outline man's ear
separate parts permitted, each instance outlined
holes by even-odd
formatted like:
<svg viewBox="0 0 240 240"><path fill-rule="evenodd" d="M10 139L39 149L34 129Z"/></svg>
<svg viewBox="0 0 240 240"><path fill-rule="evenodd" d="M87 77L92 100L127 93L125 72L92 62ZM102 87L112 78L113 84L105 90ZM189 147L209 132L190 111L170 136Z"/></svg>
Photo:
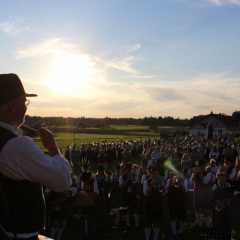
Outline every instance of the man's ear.
<svg viewBox="0 0 240 240"><path fill-rule="evenodd" d="M9 112L15 112L16 108L16 101L14 100L8 103L8 108Z"/></svg>

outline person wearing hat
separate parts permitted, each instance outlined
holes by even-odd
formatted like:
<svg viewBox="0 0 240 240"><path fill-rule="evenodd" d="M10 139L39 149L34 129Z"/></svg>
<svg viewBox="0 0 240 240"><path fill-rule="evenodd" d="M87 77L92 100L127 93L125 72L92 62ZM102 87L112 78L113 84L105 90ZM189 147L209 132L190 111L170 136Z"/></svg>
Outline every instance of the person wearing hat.
<svg viewBox="0 0 240 240"><path fill-rule="evenodd" d="M89 187L87 183L88 183L88 182L92 177L92 175L90 171L89 170L89 165L85 164L82 167L82 174L79 175L79 181L80 191L86 191L88 187Z"/></svg>
<svg viewBox="0 0 240 240"><path fill-rule="evenodd" d="M135 228L137 229L139 226L139 222L140 218L139 213L139 205L138 198L139 200L138 184L138 180L136 174L132 174L132 165L128 163L128 164L125 165L124 172L119 178L120 192L122 198L123 206L126 207L133 209L134 215ZM129 212L127 212L126 217L126 226L130 228L130 219Z"/></svg>
<svg viewBox="0 0 240 240"><path fill-rule="evenodd" d="M97 172L95 176L94 177L95 181L97 182L99 193L97 198L96 209L97 214L106 214L108 211L108 196L109 182L109 178L105 171L105 168L101 165L99 165L97 169Z"/></svg>
<svg viewBox="0 0 240 240"><path fill-rule="evenodd" d="M121 202L120 192L119 179L121 174L120 173L121 168L120 167L118 164L115 168L115 173L113 173L110 177L110 186L111 184L110 190L111 188L109 203L110 209L117 208L121 206L122 205Z"/></svg>
<svg viewBox="0 0 240 240"><path fill-rule="evenodd" d="M38 239L38 235L44 227L45 207L42 190L43 186L57 192L62 192L68 190L70 186L71 168L68 161L62 156L57 146L53 135L49 130L41 128L37 132L41 140L44 147L48 149L48 154L44 154L31 138L24 136L20 126L23 124L29 101L26 97L36 97L36 94L27 94L19 77L15 74L0 74L0 191L0 224L4 229L9 237L13 239Z"/></svg>
<svg viewBox="0 0 240 240"><path fill-rule="evenodd" d="M177 237L176 236L178 233L179 237L183 237L184 225L185 227L186 219L186 208L185 204L186 202L185 198L185 194L188 189L188 183L187 181L182 174L173 172L173 177L169 178L166 182L167 196L167 200L170 217L170 224L173 237ZM177 230L177 220L179 220L179 227L177 232Z"/></svg>
<svg viewBox="0 0 240 240"><path fill-rule="evenodd" d="M224 167L226 167L228 176L227 182L230 183L231 186L233 186L234 177L235 169L232 165L232 157L227 156L224 161Z"/></svg>
<svg viewBox="0 0 240 240"><path fill-rule="evenodd" d="M98 165L100 166L100 165L104 167L106 170L107 168L107 155L105 154L103 149L101 149L100 152L97 157L98 161Z"/></svg>
<svg viewBox="0 0 240 240"><path fill-rule="evenodd" d="M83 192L83 191L90 192L94 192L98 195L99 193L98 184L96 180L94 178L89 170L89 165L85 164L82 167L82 175L81 173L79 177L79 181L80 191ZM85 216L84 217L85 229L85 234L87 237L88 233L88 221L89 217L95 214L95 206L80 206L79 208L81 215Z"/></svg>
<svg viewBox="0 0 240 240"><path fill-rule="evenodd" d="M157 240L159 235L160 229L160 225L163 215L163 194L166 190L163 182L164 178L162 180L159 176L158 168L156 167L152 167L151 172L151 177L143 183L143 193L145 197L145 239L150 240L151 228L153 224L153 240Z"/></svg>
<svg viewBox="0 0 240 240"><path fill-rule="evenodd" d="M209 188L211 181L211 173L210 173L205 170L205 166L203 161L201 160L196 162L196 167L191 177L191 181L194 182L193 197L194 195L194 206L196 210L196 213L198 224L201 228L202 226L202 216L206 217L205 218L205 223L206 227L210 228L210 219L208 202L209 198Z"/></svg>
<svg viewBox="0 0 240 240"><path fill-rule="evenodd" d="M223 171L219 171L217 174L217 180L215 184L213 186L213 196L214 202L213 217L213 227L218 229L225 230L231 230L231 203L232 193L231 186L228 182L227 184L228 175L227 173Z"/></svg>

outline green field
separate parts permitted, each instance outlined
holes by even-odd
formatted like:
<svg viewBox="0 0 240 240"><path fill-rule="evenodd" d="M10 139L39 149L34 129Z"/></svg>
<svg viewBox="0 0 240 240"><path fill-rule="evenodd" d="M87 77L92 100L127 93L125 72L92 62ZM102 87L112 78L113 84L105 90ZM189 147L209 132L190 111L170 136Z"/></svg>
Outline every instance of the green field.
<svg viewBox="0 0 240 240"><path fill-rule="evenodd" d="M90 143L96 142L101 143L103 139L108 141L106 142L112 142L113 140L118 141L122 138L124 140L128 140L132 139L133 141L135 140L139 140L140 136L142 136L144 140L145 138L149 138L153 139L155 137L159 137L159 134L155 134L151 133L143 135L135 136L137 135L108 135L90 134L86 134L76 133L75 136L75 142L77 145L81 145L83 143L89 144ZM71 133L57 133L56 140L58 146L61 147L65 147L74 143L74 135ZM35 138L34 139L34 140L38 146L42 149L44 149L39 137Z"/></svg>
<svg viewBox="0 0 240 240"><path fill-rule="evenodd" d="M83 143L89 144L95 142L101 143L103 140L107 140L107 142L112 142L114 139L116 142L122 139L126 141L132 139L133 141L135 140L139 140L141 136L144 139L148 139L148 138L152 139L157 138L159 137L159 133L147 132L139 132L139 128L136 128L135 131L132 128L130 132L119 132L120 133L116 135L106 134L94 134L74 133L76 134L69 132L60 132L55 133L55 138L57 142L58 146L63 148L74 143L74 138L75 140L75 144L80 145ZM34 140L38 146L42 149L44 149L39 137L35 137ZM122 128L122 130L130 130L130 126L125 126L127 127ZM129 127L128 129L126 128ZM121 129L116 129L119 130Z"/></svg>
<svg viewBox="0 0 240 240"><path fill-rule="evenodd" d="M68 125L66 126L53 126L58 129L65 128L86 129L97 129L114 130L135 130L148 131L149 127L150 126L140 125L111 125L104 127L83 127L85 128L76 127ZM158 126L158 128L172 128L172 126ZM49 127L54 127L52 126L51 126Z"/></svg>

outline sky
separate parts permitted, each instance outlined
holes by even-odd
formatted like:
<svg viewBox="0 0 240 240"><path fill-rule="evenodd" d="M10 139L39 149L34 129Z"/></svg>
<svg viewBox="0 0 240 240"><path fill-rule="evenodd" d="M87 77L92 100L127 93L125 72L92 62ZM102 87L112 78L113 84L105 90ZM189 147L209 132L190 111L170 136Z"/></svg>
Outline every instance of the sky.
<svg viewBox="0 0 240 240"><path fill-rule="evenodd" d="M231 115L234 111L239 110L240 94L240 0L67 0L11 0L0 3L0 73L14 73L18 74L24 85L26 92L39 94L37 98L32 98L27 114L31 116L95 117L132 118L167 116L183 119L201 114L220 113Z"/></svg>

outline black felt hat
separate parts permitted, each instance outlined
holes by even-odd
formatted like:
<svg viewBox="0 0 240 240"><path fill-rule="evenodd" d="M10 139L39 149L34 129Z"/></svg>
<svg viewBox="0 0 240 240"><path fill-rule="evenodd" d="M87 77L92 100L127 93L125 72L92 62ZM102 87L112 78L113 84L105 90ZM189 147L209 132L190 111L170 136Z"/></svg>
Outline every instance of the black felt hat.
<svg viewBox="0 0 240 240"><path fill-rule="evenodd" d="M15 74L9 73L11 74L0 74L0 106L5 104L19 97L24 95L27 97L35 97L38 95L34 94L30 94L26 93L23 86L21 81L19 77Z"/></svg>
<svg viewBox="0 0 240 240"><path fill-rule="evenodd" d="M106 169L102 166L104 165L99 165L97 169L97 170L104 171Z"/></svg>
<svg viewBox="0 0 240 240"><path fill-rule="evenodd" d="M197 161L195 165L197 166L201 166L205 165L203 160L198 160L200 161Z"/></svg>

